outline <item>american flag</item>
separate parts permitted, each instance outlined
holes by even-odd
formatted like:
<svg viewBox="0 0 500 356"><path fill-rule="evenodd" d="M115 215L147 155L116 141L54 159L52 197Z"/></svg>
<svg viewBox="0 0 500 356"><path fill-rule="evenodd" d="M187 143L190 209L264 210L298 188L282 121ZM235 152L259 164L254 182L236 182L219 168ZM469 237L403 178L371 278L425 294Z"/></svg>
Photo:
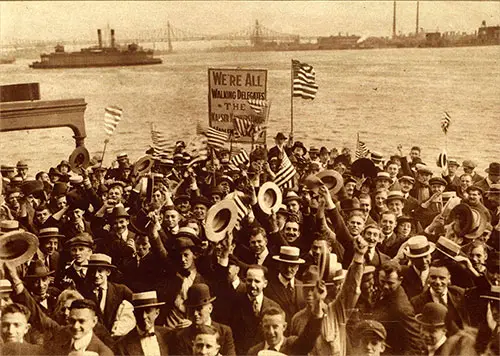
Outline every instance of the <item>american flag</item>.
<svg viewBox="0 0 500 356"><path fill-rule="evenodd" d="M295 176L296 172L295 168L289 159L286 153L284 153L282 161L278 171L276 174L274 181L280 188L293 188L293 182L292 178Z"/></svg>
<svg viewBox="0 0 500 356"><path fill-rule="evenodd" d="M123 110L120 108L116 106L110 106L105 108L104 129L108 137L112 135L121 119L122 119Z"/></svg>
<svg viewBox="0 0 500 356"><path fill-rule="evenodd" d="M197 134L206 136L208 141L207 140L208 145L217 148L223 148L228 140L229 138L229 134L211 127L204 129L199 121L197 124Z"/></svg>
<svg viewBox="0 0 500 356"><path fill-rule="evenodd" d="M252 136L254 133L254 125L252 121L250 120L237 117L235 117L234 120L234 125L235 131L238 135L243 136Z"/></svg>
<svg viewBox="0 0 500 356"><path fill-rule="evenodd" d="M171 144L166 135L162 131L156 130L151 126L151 135L153 146L153 157L157 158L161 156L171 156L175 149L175 145Z"/></svg>
<svg viewBox="0 0 500 356"><path fill-rule="evenodd" d="M257 114L262 114L264 111L269 105L268 101L267 100L253 99L249 99L248 102L249 105L252 110Z"/></svg>
<svg viewBox="0 0 500 356"><path fill-rule="evenodd" d="M240 221L245 218L246 215L248 215L249 210L247 206L242 201L237 193L238 192L234 192L236 193L233 198L234 201L237 207L238 217L238 221Z"/></svg>
<svg viewBox="0 0 500 356"><path fill-rule="evenodd" d="M363 158L367 157L367 156L369 152L365 143L365 142L359 140L359 135L358 133L357 139L357 143L356 147L355 156L356 159Z"/></svg>
<svg viewBox="0 0 500 356"><path fill-rule="evenodd" d="M318 89L315 78L315 72L313 67L307 64L296 60L292 60L293 82L293 97L301 97L304 99L314 99Z"/></svg>
<svg viewBox="0 0 500 356"><path fill-rule="evenodd" d="M235 167L239 167L241 164L246 165L249 163L249 156L247 152L243 149L241 149L240 153L239 153L230 159L229 164Z"/></svg>
<svg viewBox="0 0 500 356"><path fill-rule="evenodd" d="M447 134L447 132L449 128L451 122L451 118L449 114L446 112L444 112L443 117L441 120L441 127L444 134Z"/></svg>

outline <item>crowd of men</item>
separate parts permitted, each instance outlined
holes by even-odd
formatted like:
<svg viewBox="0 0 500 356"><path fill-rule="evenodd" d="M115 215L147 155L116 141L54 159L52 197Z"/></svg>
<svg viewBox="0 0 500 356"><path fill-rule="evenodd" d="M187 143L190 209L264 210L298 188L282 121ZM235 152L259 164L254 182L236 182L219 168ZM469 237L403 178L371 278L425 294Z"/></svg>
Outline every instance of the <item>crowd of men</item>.
<svg viewBox="0 0 500 356"><path fill-rule="evenodd" d="M256 147L245 160L235 162L227 150L214 150L207 160L193 160L186 151L184 141L177 142L173 159L148 159L133 165L126 154L120 154L111 167L104 167L98 159L92 159L86 169L66 160L44 172L32 172L23 160L14 166L2 161L2 195L0 199L0 259L3 265L0 279L1 327L0 355L332 355L464 355L499 355L500 295L500 162L491 162L485 172L477 172L474 161L438 160L442 172L433 175L437 165L423 163L419 146L405 153L400 145L395 154L386 157L373 151L368 157L354 160L348 150L309 147L278 132L273 148ZM282 204L266 210L277 198L264 201L258 195L264 183L274 181L288 158L297 173L281 186ZM238 202L238 216L234 229L223 228L233 217L207 217L210 208L228 200ZM223 238L214 238L214 232L222 231Z"/></svg>

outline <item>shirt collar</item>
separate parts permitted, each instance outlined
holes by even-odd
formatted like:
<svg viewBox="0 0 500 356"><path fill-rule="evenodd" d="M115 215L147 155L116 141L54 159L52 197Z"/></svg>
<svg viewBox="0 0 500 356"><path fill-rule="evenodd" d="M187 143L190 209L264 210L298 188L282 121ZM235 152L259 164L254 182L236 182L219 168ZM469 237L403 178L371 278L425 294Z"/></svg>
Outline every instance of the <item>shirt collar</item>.
<svg viewBox="0 0 500 356"><path fill-rule="evenodd" d="M428 349L433 351L437 350L440 347L445 343L447 339L446 335L443 335L441 339L433 346Z"/></svg>
<svg viewBox="0 0 500 356"><path fill-rule="evenodd" d="M280 281L286 288L290 284L293 289L294 287L294 278L293 278L289 281L282 276L280 272L278 275L279 282Z"/></svg>
<svg viewBox="0 0 500 356"><path fill-rule="evenodd" d="M262 292L261 294L260 294L255 298L257 301L259 305L259 309L261 309L263 301L264 295ZM250 301L253 301L250 298L249 296Z"/></svg>
<svg viewBox="0 0 500 356"><path fill-rule="evenodd" d="M105 285L99 286L94 288L94 290L96 290L100 288L103 290L103 291L108 289L108 283L107 282L103 284Z"/></svg>
<svg viewBox="0 0 500 356"><path fill-rule="evenodd" d="M93 332L89 332L88 334L77 340L73 339L73 346L75 350L81 351L85 351L89 344L90 344L93 334Z"/></svg>
<svg viewBox="0 0 500 356"><path fill-rule="evenodd" d="M445 290L441 295L437 294L432 288L429 288L431 295L431 296L437 300L439 300L440 295L441 296L447 303L447 291L448 293L447 287Z"/></svg>
<svg viewBox="0 0 500 356"><path fill-rule="evenodd" d="M283 336L280 342L273 347L278 353L281 348L284 342L285 338L284 336ZM267 342L266 340L264 350L269 350L270 346Z"/></svg>
<svg viewBox="0 0 500 356"><path fill-rule="evenodd" d="M240 277L235 277L237 278L233 281L231 283L234 289L238 289L237 288L240 284L241 282L239 278Z"/></svg>
<svg viewBox="0 0 500 356"><path fill-rule="evenodd" d="M150 330L144 331L143 331L137 326L136 325L136 329L138 333L141 337L147 334L155 334L155 332L154 325Z"/></svg>
<svg viewBox="0 0 500 356"><path fill-rule="evenodd" d="M259 254L258 253L259 261L264 259L268 256L269 252L268 248L266 247L264 251Z"/></svg>

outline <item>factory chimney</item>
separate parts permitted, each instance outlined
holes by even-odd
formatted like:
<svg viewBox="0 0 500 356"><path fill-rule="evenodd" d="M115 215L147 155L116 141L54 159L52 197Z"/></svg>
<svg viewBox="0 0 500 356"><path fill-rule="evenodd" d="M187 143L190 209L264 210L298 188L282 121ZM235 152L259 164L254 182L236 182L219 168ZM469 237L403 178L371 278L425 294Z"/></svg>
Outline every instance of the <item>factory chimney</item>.
<svg viewBox="0 0 500 356"><path fill-rule="evenodd" d="M99 29L97 30L98 38L98 44L99 48L102 48L102 36L101 29Z"/></svg>
<svg viewBox="0 0 500 356"><path fill-rule="evenodd" d="M115 33L114 29L111 29L110 32L111 42L110 47L113 48L115 47Z"/></svg>
<svg viewBox="0 0 500 356"><path fill-rule="evenodd" d="M397 37L396 36L396 1L394 1L393 8L393 38Z"/></svg>
<svg viewBox="0 0 500 356"><path fill-rule="evenodd" d="M419 1L417 1L416 18L416 26L415 35L417 36L419 32Z"/></svg>

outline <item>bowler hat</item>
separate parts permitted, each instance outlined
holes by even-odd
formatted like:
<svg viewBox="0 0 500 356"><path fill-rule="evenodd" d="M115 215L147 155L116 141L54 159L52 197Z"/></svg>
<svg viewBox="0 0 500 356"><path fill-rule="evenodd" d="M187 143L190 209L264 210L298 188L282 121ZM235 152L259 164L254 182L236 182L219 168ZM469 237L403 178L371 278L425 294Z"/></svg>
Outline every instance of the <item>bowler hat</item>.
<svg viewBox="0 0 500 356"><path fill-rule="evenodd" d="M51 196L54 197L60 196L66 194L68 190L68 186L67 183L63 182L55 182L51 192Z"/></svg>
<svg viewBox="0 0 500 356"><path fill-rule="evenodd" d="M203 205L207 207L208 208L210 207L211 203L206 197L202 196L197 196L191 200L191 206L199 205Z"/></svg>
<svg viewBox="0 0 500 356"><path fill-rule="evenodd" d="M36 260L31 262L27 270L27 274L26 274L25 278L42 278L51 275L55 273L55 271L50 271L45 265L43 261L39 260Z"/></svg>
<svg viewBox="0 0 500 356"><path fill-rule="evenodd" d="M485 168L485 172L492 175L500 175L500 163L496 162L492 162L486 170Z"/></svg>
<svg viewBox="0 0 500 356"><path fill-rule="evenodd" d="M192 308L201 306L213 302L217 297L212 297L210 293L210 289L208 285L203 283L198 283L192 285L187 292L187 298L184 303L185 307L190 307Z"/></svg>
<svg viewBox="0 0 500 356"><path fill-rule="evenodd" d="M376 177L378 170L375 165L373 161L367 158L359 158L352 163L351 168L351 174L359 178L366 177L364 178L368 177L372 178Z"/></svg>
<svg viewBox="0 0 500 356"><path fill-rule="evenodd" d="M134 309L160 306L166 304L163 302L159 302L158 300L156 291L146 291L148 292L134 293L132 296L132 303L134 307Z"/></svg>
<svg viewBox="0 0 500 356"><path fill-rule="evenodd" d="M118 206L113 208L112 212L108 215L108 219L112 221L113 221L119 218L130 218L130 216L127 211L123 206Z"/></svg>
<svg viewBox="0 0 500 356"><path fill-rule="evenodd" d="M281 246L280 249L279 255L275 255L272 257L274 260L286 263L293 264L301 264L305 263L305 260L301 259L300 256L300 250L298 247L290 246Z"/></svg>
<svg viewBox="0 0 500 356"><path fill-rule="evenodd" d="M282 195L281 191L277 185L273 182L266 182L260 187L257 198L259 206L263 212L269 215L273 212L277 213L282 203Z"/></svg>
<svg viewBox="0 0 500 356"><path fill-rule="evenodd" d="M448 310L445 306L439 303L430 302L425 304L422 310L422 313L416 315L415 318L419 323L425 326L433 327L444 326L445 324L446 317Z"/></svg>
<svg viewBox="0 0 500 356"><path fill-rule="evenodd" d="M282 132L278 132L274 138L274 139L281 140L286 140L287 138Z"/></svg>
<svg viewBox="0 0 500 356"><path fill-rule="evenodd" d="M21 188L22 191L25 197L26 196L33 195L33 194L43 192L44 186L43 187L43 182L39 180L27 180L22 183Z"/></svg>
<svg viewBox="0 0 500 356"><path fill-rule="evenodd" d="M93 268L102 267L110 269L115 269L116 267L111 263L113 259L109 256L105 254L99 253L95 253L91 255L89 259L88 264L81 266L84 267Z"/></svg>
<svg viewBox="0 0 500 356"><path fill-rule="evenodd" d="M405 255L410 258L417 258L429 255L434 251L436 247L434 243L429 242L425 236L421 235L417 235L412 237L407 240L405 244L407 246L403 250Z"/></svg>
<svg viewBox="0 0 500 356"><path fill-rule="evenodd" d="M302 156L306 154L307 152L307 150L303 143L300 141L296 141L292 147L292 152L297 148L301 148L303 151Z"/></svg>

